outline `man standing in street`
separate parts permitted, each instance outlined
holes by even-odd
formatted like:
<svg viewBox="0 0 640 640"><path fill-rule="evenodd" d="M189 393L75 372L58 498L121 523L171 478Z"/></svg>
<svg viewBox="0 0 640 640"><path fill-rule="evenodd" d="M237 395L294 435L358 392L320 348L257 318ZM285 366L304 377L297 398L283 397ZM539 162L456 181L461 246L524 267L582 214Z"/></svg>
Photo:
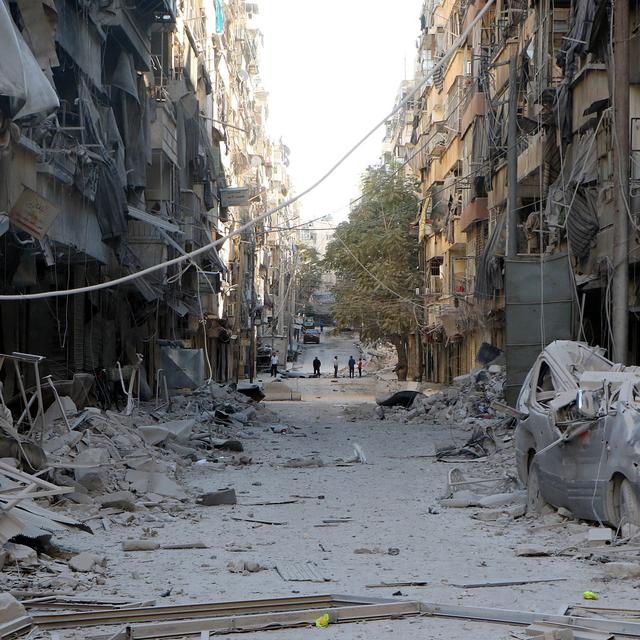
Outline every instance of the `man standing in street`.
<svg viewBox="0 0 640 640"><path fill-rule="evenodd" d="M357 364L357 368L359 373L359 377L362 377L362 371L364 364L364 363L361 356L358 360Z"/></svg>
<svg viewBox="0 0 640 640"><path fill-rule="evenodd" d="M313 368L314 376L316 377L320 377L320 372L321 362L317 356L316 356L313 361Z"/></svg>
<svg viewBox="0 0 640 640"><path fill-rule="evenodd" d="M277 377L279 360L277 351L276 351L272 353L271 360L271 377Z"/></svg>
<svg viewBox="0 0 640 640"><path fill-rule="evenodd" d="M356 362L353 356L350 356L349 361L348 359L349 375L350 379L355 377L355 366Z"/></svg>
<svg viewBox="0 0 640 640"><path fill-rule="evenodd" d="M338 356L336 355L333 360L334 374L334 378L337 379L338 377L338 369L339 365L338 360Z"/></svg>

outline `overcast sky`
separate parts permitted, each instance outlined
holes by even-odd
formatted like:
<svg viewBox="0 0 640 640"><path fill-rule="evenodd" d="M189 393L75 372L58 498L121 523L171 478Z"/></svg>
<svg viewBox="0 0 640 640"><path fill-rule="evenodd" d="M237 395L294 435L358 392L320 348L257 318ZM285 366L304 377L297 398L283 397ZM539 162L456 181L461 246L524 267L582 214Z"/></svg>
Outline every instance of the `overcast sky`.
<svg viewBox="0 0 640 640"><path fill-rule="evenodd" d="M405 77L412 78L416 50L415 43L419 33L419 15L423 0L262 0L259 5L261 29L265 37L260 65L262 82L269 95L269 129L274 138L282 137L291 150L290 171L296 191L301 191L317 179L350 147L392 109L399 84ZM310 219L340 209L335 218L346 218L349 200L358 194L359 177L366 167L379 160L384 132L381 128L323 185L302 200L302 219Z"/></svg>

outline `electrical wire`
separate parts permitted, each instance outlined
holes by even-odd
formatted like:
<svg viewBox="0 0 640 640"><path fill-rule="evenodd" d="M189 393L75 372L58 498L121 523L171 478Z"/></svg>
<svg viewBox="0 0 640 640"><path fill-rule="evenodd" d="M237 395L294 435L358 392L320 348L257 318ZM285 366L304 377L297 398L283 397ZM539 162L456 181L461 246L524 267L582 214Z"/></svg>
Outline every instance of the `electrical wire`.
<svg viewBox="0 0 640 640"><path fill-rule="evenodd" d="M494 4L496 0L488 0L463 32L446 53L414 88L395 106L393 110L372 128L341 156L330 168L308 187L298 194L242 225L236 230L219 239L177 257L124 276L93 285L71 289L16 295L0 295L0 302L32 300L86 293L124 284L154 272L185 261L202 254L214 247L220 246L227 240L242 233L277 212L291 205L313 191L326 180L367 140L382 126L405 106L418 92L422 90L437 71L445 67L476 25Z"/></svg>

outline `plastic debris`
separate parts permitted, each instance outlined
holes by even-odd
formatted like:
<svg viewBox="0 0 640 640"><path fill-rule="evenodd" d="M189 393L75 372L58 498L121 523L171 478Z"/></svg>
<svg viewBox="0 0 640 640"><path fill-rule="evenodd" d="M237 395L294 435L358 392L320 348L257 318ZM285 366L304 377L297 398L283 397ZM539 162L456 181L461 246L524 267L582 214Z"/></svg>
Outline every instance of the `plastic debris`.
<svg viewBox="0 0 640 640"><path fill-rule="evenodd" d="M330 614L325 613L320 617L315 620L315 626L318 628L326 628L328 627L330 622L329 615Z"/></svg>

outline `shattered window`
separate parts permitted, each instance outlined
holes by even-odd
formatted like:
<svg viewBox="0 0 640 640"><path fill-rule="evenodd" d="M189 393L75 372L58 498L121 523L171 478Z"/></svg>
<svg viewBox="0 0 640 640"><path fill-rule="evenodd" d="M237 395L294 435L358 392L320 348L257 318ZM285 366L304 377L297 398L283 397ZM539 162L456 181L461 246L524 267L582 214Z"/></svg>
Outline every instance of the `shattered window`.
<svg viewBox="0 0 640 640"><path fill-rule="evenodd" d="M540 366L536 383L536 392L535 396L538 403L545 404L555 396L556 392L551 370L548 364L543 361Z"/></svg>

